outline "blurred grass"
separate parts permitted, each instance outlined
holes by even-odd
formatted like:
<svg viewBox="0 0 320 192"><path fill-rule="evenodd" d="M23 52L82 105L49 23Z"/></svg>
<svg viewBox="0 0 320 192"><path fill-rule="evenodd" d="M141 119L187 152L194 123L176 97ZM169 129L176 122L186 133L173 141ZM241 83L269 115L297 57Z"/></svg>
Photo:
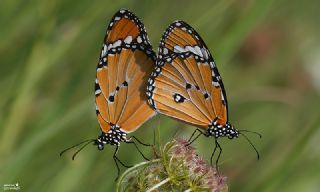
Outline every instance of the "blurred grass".
<svg viewBox="0 0 320 192"><path fill-rule="evenodd" d="M165 28L173 21L177 19L185 20L197 30L204 39L214 56L227 90L230 112L230 121L237 127L261 132L264 136L262 140L251 138L259 149L262 157L261 161L256 161L252 150L243 139L231 141L223 140L222 172L228 176L230 191L312 191L318 191L320 148L318 144L320 120L319 84L315 76L320 70L320 52L318 14L319 1L312 0L307 3L297 1L203 1L199 2L189 1L93 1L83 0L75 2L58 0L53 2L36 0L22 1L2 0L0 4L0 64L1 68L0 73L0 185L19 182L24 191L114 191L116 171L112 158L113 149L109 147L100 153L93 147L86 148L74 161L70 161L70 153L61 159L57 154L66 147L85 139L96 137L99 133L99 128L95 119L94 108L93 83L96 64L106 26L114 13L120 8L128 8L137 14L144 22L155 51L158 42ZM162 116L149 121L134 134L151 144L150 136L160 120L161 136L162 140L169 140L178 131L178 135L189 136L193 128ZM141 159L140 155L129 153L132 146L122 145L119 157L129 164L138 163ZM207 146L213 145L212 139L202 138L195 144L208 159L211 153ZM145 153L152 153L145 148Z"/></svg>

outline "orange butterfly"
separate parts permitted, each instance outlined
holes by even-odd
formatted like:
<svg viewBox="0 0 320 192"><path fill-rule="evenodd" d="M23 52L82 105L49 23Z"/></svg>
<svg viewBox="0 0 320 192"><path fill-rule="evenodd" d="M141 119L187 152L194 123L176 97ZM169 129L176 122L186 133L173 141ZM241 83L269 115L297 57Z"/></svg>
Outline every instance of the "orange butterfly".
<svg viewBox="0 0 320 192"><path fill-rule="evenodd" d="M160 42L159 51L155 68L148 81L147 91L148 101L151 106L158 112L202 129L195 130L189 141L191 143L202 134L208 137L213 135L216 145L214 151L211 157L211 162L217 147L220 151L216 163L217 165L222 149L217 139L221 137L227 137L230 139L237 138L241 132L232 126L228 121L228 104L226 94L222 80L215 63L205 43L194 29L186 23L182 21L176 21L167 28ZM200 133L191 141L197 130ZM259 159L259 154L253 145L252 145L256 151Z"/></svg>
<svg viewBox="0 0 320 192"><path fill-rule="evenodd" d="M134 131L155 114L154 110L148 105L144 91L148 77L153 69L156 57L149 42L144 26L140 20L132 13L127 10L120 10L113 18L110 22L101 52L99 63L97 67L97 72L95 84L96 110L97 118L103 133L96 139L94 144L98 146L98 149L102 150L105 144L119 145L121 141L128 141L126 135Z"/></svg>
<svg viewBox="0 0 320 192"><path fill-rule="evenodd" d="M87 145L92 142L99 150L103 150L106 144L116 145L116 149L113 157L119 173L118 161L125 166L116 156L120 142L130 143L134 144L145 159L146 159L132 139L136 139L140 144L144 144L133 136L128 139L127 134L133 132L138 128L146 121L157 113L148 105L145 90L147 80L155 65L156 56L151 46L143 24L133 13L127 10L119 10L113 17L108 27L104 40L98 65L96 70L95 91L96 114L102 133L97 139L92 139L82 142L63 151L61 154L69 149L86 142L73 156L73 157Z"/></svg>

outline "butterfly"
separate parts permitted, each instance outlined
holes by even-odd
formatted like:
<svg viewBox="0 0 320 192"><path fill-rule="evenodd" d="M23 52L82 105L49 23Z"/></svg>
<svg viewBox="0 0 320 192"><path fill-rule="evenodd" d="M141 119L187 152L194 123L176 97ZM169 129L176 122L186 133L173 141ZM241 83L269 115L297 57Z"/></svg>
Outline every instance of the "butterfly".
<svg viewBox="0 0 320 192"><path fill-rule="evenodd" d="M116 147L113 157L117 167L119 176L119 169L117 161L121 163L124 167L129 167L123 164L116 155L121 142L130 143L134 144L135 146L145 159L147 159L141 152L133 140L134 139L141 144L146 145L133 136L127 139L127 134L134 132L138 128L145 122L157 113L149 106L145 92L148 78L155 66L156 55L153 50L148 38L144 25L132 12L122 9L115 14L109 24L107 30L103 43L100 56L96 70L96 76L94 89L96 109L96 116L101 129L101 133L97 138L84 141L63 151L61 154L68 150L81 144L85 143L73 156L73 160L77 153L90 143L92 143L97 146L98 150L103 150L105 145L115 145Z"/></svg>
<svg viewBox="0 0 320 192"><path fill-rule="evenodd" d="M252 132L245 130L239 130L229 123L228 118L228 103L225 88L215 62L209 50L197 32L189 25L183 21L175 21L165 31L160 42L156 66L148 81L147 90L148 102L157 112L168 116L194 126L199 127L193 133L189 141L191 143L201 135L215 138L215 147L211 157L211 165L212 159L217 149L220 149L216 163L217 166L222 150L217 138L226 137L230 139L239 137L240 134L244 136L254 148L259 158L259 153L248 138L242 132ZM200 133L193 139L196 132Z"/></svg>

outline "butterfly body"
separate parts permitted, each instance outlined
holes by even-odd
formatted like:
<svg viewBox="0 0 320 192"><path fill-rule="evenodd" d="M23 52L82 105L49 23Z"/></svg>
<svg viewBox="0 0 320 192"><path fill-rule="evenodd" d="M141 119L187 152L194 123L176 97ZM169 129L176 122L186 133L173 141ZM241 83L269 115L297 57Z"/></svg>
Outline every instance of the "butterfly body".
<svg viewBox="0 0 320 192"><path fill-rule="evenodd" d="M216 119L215 121L214 121L210 124L206 130L205 136L212 136L216 138L223 137L229 137L227 138L231 139L239 137L239 131L232 126L231 124L227 123L223 126L217 123Z"/></svg>
<svg viewBox="0 0 320 192"><path fill-rule="evenodd" d="M99 150L103 150L105 145L109 144L110 145L117 145L119 146L121 142L125 142L129 141L127 138L127 133L124 132L120 130L120 127L116 125L112 125L107 133L103 133L94 141L94 145L98 145L97 146Z"/></svg>

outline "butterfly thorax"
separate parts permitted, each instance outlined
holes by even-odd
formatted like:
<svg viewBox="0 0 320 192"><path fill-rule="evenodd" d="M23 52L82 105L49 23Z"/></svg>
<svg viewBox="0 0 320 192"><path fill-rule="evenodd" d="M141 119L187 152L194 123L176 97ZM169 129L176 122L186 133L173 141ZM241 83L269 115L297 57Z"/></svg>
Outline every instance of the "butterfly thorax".
<svg viewBox="0 0 320 192"><path fill-rule="evenodd" d="M231 125L232 124L227 123L224 125L220 125L217 121L213 121L209 126L206 133L207 136L214 136L215 138L224 137L228 137L229 139L233 139L234 137L238 137L239 135L239 131Z"/></svg>
<svg viewBox="0 0 320 192"><path fill-rule="evenodd" d="M104 145L108 144L113 145L120 145L120 141L121 142L129 140L126 137L127 133L124 132L119 129L121 128L117 125L112 125L110 129L107 133L103 133L95 140L94 145L98 145L97 146L99 150L103 150L104 149Z"/></svg>

